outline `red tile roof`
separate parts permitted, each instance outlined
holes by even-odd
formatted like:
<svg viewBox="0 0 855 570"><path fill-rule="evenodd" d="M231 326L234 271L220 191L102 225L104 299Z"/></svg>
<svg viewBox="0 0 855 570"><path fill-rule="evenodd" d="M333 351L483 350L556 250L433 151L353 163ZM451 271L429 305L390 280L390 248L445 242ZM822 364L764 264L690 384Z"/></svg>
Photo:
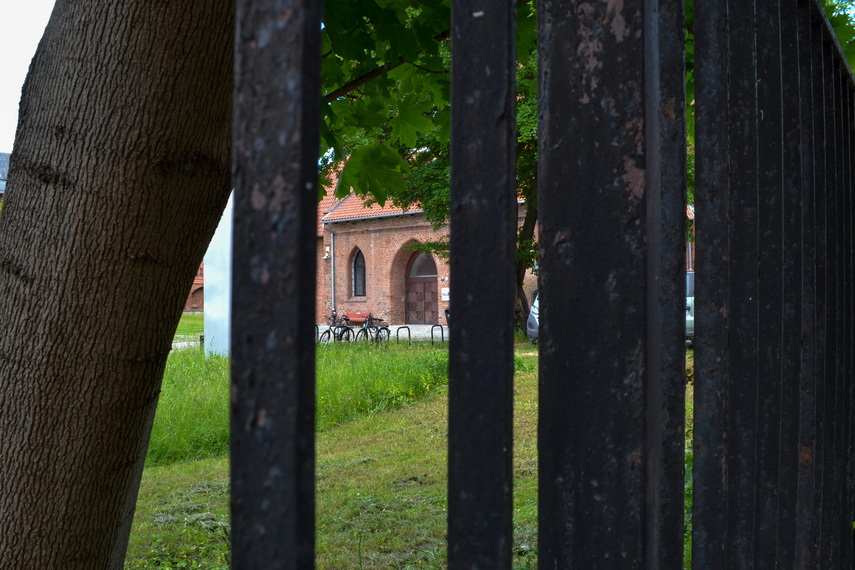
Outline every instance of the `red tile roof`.
<svg viewBox="0 0 855 570"><path fill-rule="evenodd" d="M399 215L406 213L418 213L422 211L420 207L416 207L405 212L402 208L395 206L391 201L387 201L382 206L376 203L366 205L370 198L358 196L351 190L350 194L341 199L335 198L335 193L338 183L338 173L333 173L330 177L333 184L331 189L327 189L327 193L318 205L318 211L317 236L323 235L323 223L362 219L382 216Z"/></svg>
<svg viewBox="0 0 855 570"><path fill-rule="evenodd" d="M335 188L337 187L338 179L338 173L334 173L329 176L332 183L332 189L324 188L326 193L318 205L317 214L317 225L316 229L318 238L319 237L323 236L323 227L322 220L330 211L336 207L340 200L335 197Z"/></svg>
<svg viewBox="0 0 855 570"><path fill-rule="evenodd" d="M327 215L323 217L323 222L331 222L361 219L383 216L400 215L407 213L414 213L421 212L421 209L406 210L406 212L401 208L395 205L390 201L386 201L384 205L374 203L367 205L368 198L359 196L352 193L343 199L329 211Z"/></svg>

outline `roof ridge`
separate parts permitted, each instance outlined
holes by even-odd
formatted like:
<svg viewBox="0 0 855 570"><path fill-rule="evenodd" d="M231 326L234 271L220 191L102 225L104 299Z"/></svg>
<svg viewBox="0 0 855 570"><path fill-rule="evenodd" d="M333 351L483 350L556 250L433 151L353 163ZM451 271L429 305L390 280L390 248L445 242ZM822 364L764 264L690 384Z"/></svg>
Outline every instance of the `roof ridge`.
<svg viewBox="0 0 855 570"><path fill-rule="evenodd" d="M351 190L350 194L339 200L323 217L324 220L329 216L343 204L353 196L356 194Z"/></svg>

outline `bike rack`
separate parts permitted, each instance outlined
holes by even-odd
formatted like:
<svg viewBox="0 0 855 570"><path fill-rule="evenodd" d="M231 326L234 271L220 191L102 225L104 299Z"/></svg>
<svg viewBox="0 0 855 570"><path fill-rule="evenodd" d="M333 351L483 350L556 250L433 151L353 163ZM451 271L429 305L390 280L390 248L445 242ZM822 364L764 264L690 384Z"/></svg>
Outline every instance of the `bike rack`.
<svg viewBox="0 0 855 570"><path fill-rule="evenodd" d="M437 325L432 325L431 330L431 342L433 345L434 341L434 329L438 328L440 329L441 337L441 342L445 342L444 339L444 330L442 325L436 324Z"/></svg>
<svg viewBox="0 0 855 570"><path fill-rule="evenodd" d="M402 329L406 329L408 336L408 343L412 342L411 338L411 334L410 327L408 326L399 326L396 330L396 342L400 343L400 337L399 337L401 328Z"/></svg>

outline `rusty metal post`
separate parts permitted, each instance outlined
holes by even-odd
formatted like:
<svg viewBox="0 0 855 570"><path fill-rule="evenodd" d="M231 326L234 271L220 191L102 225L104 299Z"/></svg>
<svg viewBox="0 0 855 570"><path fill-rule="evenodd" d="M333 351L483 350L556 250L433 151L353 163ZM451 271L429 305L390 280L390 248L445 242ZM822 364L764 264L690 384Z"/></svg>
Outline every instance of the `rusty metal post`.
<svg viewBox="0 0 855 570"><path fill-rule="evenodd" d="M320 85L320 43L322 2L314 0L238 0L235 71L233 292L232 313L231 463L232 567L238 569L314 568L314 369L315 232L317 203Z"/></svg>
<svg viewBox="0 0 855 570"><path fill-rule="evenodd" d="M452 5L452 128L451 151L451 299L454 315L450 328L449 409L448 568L511 568L513 483L512 460L513 426L514 275L516 226L517 222L515 91L516 60L515 41L516 1L494 2L482 0L455 0Z"/></svg>
<svg viewBox="0 0 855 570"><path fill-rule="evenodd" d="M622 3L558 0L539 5L540 110L539 141L540 300L539 561L544 568L596 568L604 565L678 567L681 561L684 384L685 254L685 146L682 2L629 0Z"/></svg>

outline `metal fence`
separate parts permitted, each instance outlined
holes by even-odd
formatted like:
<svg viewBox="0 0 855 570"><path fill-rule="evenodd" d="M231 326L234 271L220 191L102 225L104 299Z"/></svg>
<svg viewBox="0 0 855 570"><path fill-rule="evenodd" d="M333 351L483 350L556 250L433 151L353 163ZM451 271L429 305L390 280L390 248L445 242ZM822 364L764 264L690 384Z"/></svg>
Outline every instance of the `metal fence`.
<svg viewBox="0 0 855 570"><path fill-rule="evenodd" d="M696 5L697 153L697 257L694 514L693 556L696 568L771 566L850 567L852 559L851 385L852 357L852 80L818 3L813 0L704 0ZM683 559L685 223L684 19L682 2L667 0L550 0L538 3L540 72L539 185L541 322L539 432L539 563L543 568L680 567ZM232 559L234 568L311 568L314 563L314 305L321 2L305 0L238 0L237 21L234 154L235 193L232 354ZM515 232L514 1L454 0L452 11L452 152L451 285L455 316L450 330L448 564L454 568L510 568L512 547L513 251Z"/></svg>
<svg viewBox="0 0 855 570"><path fill-rule="evenodd" d="M696 4L697 33L697 195L696 404L694 496L695 560L704 567L772 566L807 568L852 567L851 383L852 379L852 76L817 1L779 2L700 2Z"/></svg>

